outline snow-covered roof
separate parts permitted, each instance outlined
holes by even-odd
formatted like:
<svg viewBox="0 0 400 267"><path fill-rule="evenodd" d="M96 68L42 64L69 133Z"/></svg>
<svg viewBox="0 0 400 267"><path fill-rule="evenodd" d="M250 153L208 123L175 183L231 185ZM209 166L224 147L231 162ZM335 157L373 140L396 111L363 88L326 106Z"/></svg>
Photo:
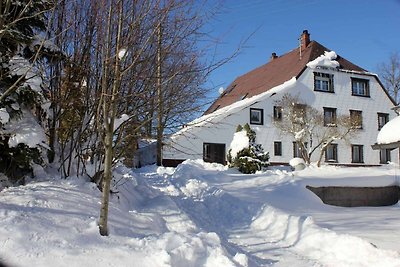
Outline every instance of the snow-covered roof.
<svg viewBox="0 0 400 267"><path fill-rule="evenodd" d="M377 139L377 143L372 146L373 149L389 149L393 148L400 147L400 116L397 116L382 127L382 128L378 134Z"/></svg>
<svg viewBox="0 0 400 267"><path fill-rule="evenodd" d="M400 116L397 117L389 121L388 123L383 126L379 133L377 137L377 143L380 144L387 144L391 143L398 142L400 141Z"/></svg>
<svg viewBox="0 0 400 267"><path fill-rule="evenodd" d="M209 114L221 108L232 104L245 97L251 97L262 93L269 90L293 77L299 77L307 67L311 68L320 67L325 67L334 68L340 71L346 71L353 72L364 75L372 75L364 69L354 64L322 45L316 41L311 41L304 49L297 48L287 53L280 56L275 56L267 63L255 69L236 78L226 89L220 96L207 110L204 114Z"/></svg>
<svg viewBox="0 0 400 267"><path fill-rule="evenodd" d="M220 121L225 118L231 114L243 109L263 99L279 92L290 88L294 86L296 82L296 78L295 77L265 92L247 99L242 100L234 103L228 106L222 108L210 114L207 114L200 117L187 124L186 126L176 133L170 137L173 138L183 134L189 130L192 130L198 127L203 126L212 126L214 122Z"/></svg>

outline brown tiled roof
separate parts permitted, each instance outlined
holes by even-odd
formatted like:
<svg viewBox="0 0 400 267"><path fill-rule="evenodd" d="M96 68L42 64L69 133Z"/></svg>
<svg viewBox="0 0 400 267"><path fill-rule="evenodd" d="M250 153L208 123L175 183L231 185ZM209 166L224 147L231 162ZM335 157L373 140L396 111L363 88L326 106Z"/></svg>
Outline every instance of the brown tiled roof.
<svg viewBox="0 0 400 267"><path fill-rule="evenodd" d="M259 67L237 78L231 83L220 97L206 110L205 114L211 113L217 109L230 105L240 100L245 96L248 98L259 94L269 90L289 80L293 77L298 78L305 69L307 63L324 54L325 51L331 51L315 41L311 41L305 49L300 52L302 52L301 59L300 56L299 48L293 50L279 57L275 58L266 64ZM340 63L340 69L362 72L366 72L367 71L358 66L339 56L335 59Z"/></svg>

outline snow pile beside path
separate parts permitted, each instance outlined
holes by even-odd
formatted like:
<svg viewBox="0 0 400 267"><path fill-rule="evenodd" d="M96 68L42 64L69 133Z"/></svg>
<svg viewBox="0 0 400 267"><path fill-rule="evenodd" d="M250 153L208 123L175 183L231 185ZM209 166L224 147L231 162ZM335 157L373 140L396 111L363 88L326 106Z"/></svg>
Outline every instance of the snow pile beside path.
<svg viewBox="0 0 400 267"><path fill-rule="evenodd" d="M101 194L95 184L86 182L80 179L59 180L31 183L24 186L4 189L0 194L0 219L2 223L0 230L0 259L14 266L122 266L134 266L155 267L172 266L176 267L197 266L235 266L233 257L225 252L218 235L198 229L170 198L161 192L150 187L144 179L120 165L114 173L113 191L118 192L112 194L109 210L109 223L110 237L100 237L98 230L98 219Z"/></svg>
<svg viewBox="0 0 400 267"><path fill-rule="evenodd" d="M397 117L391 120L386 124L384 125L378 134L377 139L377 143L380 144L386 144L400 141L400 116Z"/></svg>
<svg viewBox="0 0 400 267"><path fill-rule="evenodd" d="M335 60L337 58L337 54L333 51L327 52L329 51L325 51L324 53L325 54L318 57L312 61L308 62L306 65L311 68L314 69L320 66L321 67L328 67L333 68L337 68L341 65Z"/></svg>
<svg viewBox="0 0 400 267"><path fill-rule="evenodd" d="M286 214L269 206L265 206L259 216L255 219L251 225L251 232L257 232L260 238L264 238L264 242L279 244L279 247L286 247L303 256L327 266L400 266L400 254L397 252L378 249L372 244L360 238L348 235L341 235L327 229L322 228L316 225L311 217L303 216L299 217Z"/></svg>

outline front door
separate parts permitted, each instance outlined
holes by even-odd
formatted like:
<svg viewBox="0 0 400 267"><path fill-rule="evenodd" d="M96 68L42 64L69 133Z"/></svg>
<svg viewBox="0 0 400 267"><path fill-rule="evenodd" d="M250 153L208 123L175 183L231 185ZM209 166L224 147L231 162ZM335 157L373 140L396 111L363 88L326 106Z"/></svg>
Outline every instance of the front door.
<svg viewBox="0 0 400 267"><path fill-rule="evenodd" d="M211 143L203 143L203 160L206 162L213 162L220 163L225 165L225 144Z"/></svg>

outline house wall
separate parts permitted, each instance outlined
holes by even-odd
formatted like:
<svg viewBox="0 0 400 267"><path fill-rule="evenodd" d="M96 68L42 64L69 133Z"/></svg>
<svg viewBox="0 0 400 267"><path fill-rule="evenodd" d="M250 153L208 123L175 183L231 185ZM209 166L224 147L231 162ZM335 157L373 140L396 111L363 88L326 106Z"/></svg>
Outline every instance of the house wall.
<svg viewBox="0 0 400 267"><path fill-rule="evenodd" d="M274 102L279 99L287 92L298 96L305 102L318 110L323 111L324 107L336 108L337 115L343 114L349 115L350 110L362 110L363 128L359 130L356 138L348 143L344 141L338 141L338 164L351 164L351 144L364 145L364 165L379 165L379 151L372 150L371 145L375 143L378 132L378 113L388 113L391 120L396 114L391 110L393 104L388 97L375 77L371 75L363 75L330 69L317 70L321 72L334 74L334 93L314 91L314 70L307 67L296 82L294 87L286 89L267 95L261 100L245 106L231 114L225 113L215 118L208 123L204 123L199 127L192 127L183 132L183 134L173 136L173 142L164 148L163 159L195 159L203 157L203 143L225 143L227 152L237 125L249 123L250 117L250 108L260 108L264 110L264 125L250 125L257 132L257 142L262 144L265 151L269 151L271 163L288 163L293 157L293 140L290 136L283 134L273 126L272 119ZM360 78L369 80L370 97L352 96L351 83L351 78ZM274 156L274 141L282 141L282 156ZM391 154L391 159L394 163L399 161L399 156L395 149ZM316 161L319 155L317 150L313 155L312 161Z"/></svg>

